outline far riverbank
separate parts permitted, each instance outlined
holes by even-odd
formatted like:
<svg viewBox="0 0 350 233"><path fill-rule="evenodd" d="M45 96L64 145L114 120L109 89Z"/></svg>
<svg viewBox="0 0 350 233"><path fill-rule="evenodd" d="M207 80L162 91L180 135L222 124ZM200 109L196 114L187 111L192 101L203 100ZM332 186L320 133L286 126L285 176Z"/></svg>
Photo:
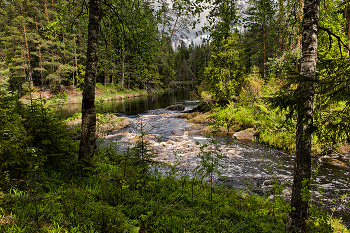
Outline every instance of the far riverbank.
<svg viewBox="0 0 350 233"><path fill-rule="evenodd" d="M22 102L26 103L30 102L30 98L37 99L41 98L45 100L47 105L72 104L80 104L82 101L82 91L78 88L71 86L62 86L60 92L53 92L49 89L42 90L42 87L35 87L33 92L27 94L21 98ZM151 95L155 93L149 93L144 90L131 90L133 89L118 90L117 87L109 85L110 86L104 86L97 83L95 91L95 98L96 102L106 101L119 100L134 98ZM159 89L156 93L163 93L164 91L163 89Z"/></svg>

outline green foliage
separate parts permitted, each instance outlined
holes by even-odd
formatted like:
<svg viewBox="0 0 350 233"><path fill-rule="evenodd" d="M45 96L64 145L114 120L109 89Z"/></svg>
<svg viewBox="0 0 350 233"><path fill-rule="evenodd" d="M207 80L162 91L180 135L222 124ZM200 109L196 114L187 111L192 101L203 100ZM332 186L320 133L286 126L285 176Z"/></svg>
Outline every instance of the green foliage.
<svg viewBox="0 0 350 233"><path fill-rule="evenodd" d="M1 162L0 169L1 172L8 171L12 178L22 179L27 177L32 171L42 171L50 167L57 169L71 163L75 156L74 153L77 149L77 145L70 138L70 133L67 128L63 123L63 119L58 115L51 112L48 108L44 106L41 100L34 100L28 105L21 104L20 102L13 102L10 100L3 99L3 104L0 108L0 113L2 117L0 126L0 158Z"/></svg>
<svg viewBox="0 0 350 233"><path fill-rule="evenodd" d="M266 101L266 96L269 96L278 90L278 80L272 78L269 82L264 82L257 73L251 73L246 79L244 83L237 103L231 102L224 108L218 108L213 111L212 115L217 125L226 127L227 132L243 130L249 128L255 128L255 130L259 131L257 140L261 143L267 145L287 151L291 153L295 151L295 119L293 115L291 116L287 115L285 110L277 110L272 107Z"/></svg>
<svg viewBox="0 0 350 233"><path fill-rule="evenodd" d="M8 194L0 194L0 198L6 198L6 202L2 202L1 207L11 207L11 215L15 220L13 224L8 224L0 225L1 230L7 232L32 232L40 229L43 232L86 232L88 229L88 232L137 232L138 228L136 227L137 221L128 219L121 213L121 209L107 204L88 190L84 190L80 187L72 184L70 185L63 185L53 192L36 196L29 196L25 193L12 192ZM31 220L37 218L39 224Z"/></svg>
<svg viewBox="0 0 350 233"><path fill-rule="evenodd" d="M293 127L281 127L280 129L276 129L274 130L270 129L266 129L259 133L259 142L265 145L271 146L278 149L281 149L290 153L296 152L295 151L295 128Z"/></svg>
<svg viewBox="0 0 350 233"><path fill-rule="evenodd" d="M1 119L0 130L0 138L1 136L0 145L0 172L10 171L11 178L18 175L21 177L23 172L27 169L26 162L23 158L28 155L32 151L28 150L28 142L31 137L26 134L26 130L24 126L24 119L15 108L9 108L2 106L0 109ZM5 181L1 179L3 186Z"/></svg>
<svg viewBox="0 0 350 233"><path fill-rule="evenodd" d="M211 55L211 59L209 65L205 71L206 77L209 87L209 91L213 93L216 100L220 102L234 100L235 95L239 95L243 82L245 73L245 69L243 65L241 60L243 55L243 50L241 50L239 42L239 35L236 33L231 35L226 39L221 41L219 45L213 47Z"/></svg>
<svg viewBox="0 0 350 233"><path fill-rule="evenodd" d="M302 184L303 188L301 189L301 193L302 199L304 202L308 202L311 198L310 189L309 190L310 183L309 179L303 179Z"/></svg>
<svg viewBox="0 0 350 233"><path fill-rule="evenodd" d="M239 106L235 107L235 105L232 101L228 106L213 114L214 119L216 120L216 124L226 127L228 132L230 132L230 130L243 130L249 128L257 128L261 125L259 125L259 120L256 118L260 117L254 113L255 111L254 109L248 106L242 107L244 106Z"/></svg>
<svg viewBox="0 0 350 233"><path fill-rule="evenodd" d="M201 153L196 157L200 158L200 165L195 168L196 173L197 173L203 178L208 177L208 175L211 179L214 173L219 175L222 173L217 169L222 166L220 165L220 161L223 157L220 152L222 152L218 149L212 150L205 149L211 145L207 144L204 144L200 146ZM215 140L211 140L212 146L216 147L215 146L216 144Z"/></svg>
<svg viewBox="0 0 350 233"><path fill-rule="evenodd" d="M144 130L144 124L142 120L141 120L139 124L139 129L140 133L139 138L137 141L135 145L131 150L131 160L135 165L135 166L139 168L141 173L145 172L149 169L149 165L154 164L156 163L151 158L155 156L153 148L151 147L149 142L145 139L146 134Z"/></svg>
<svg viewBox="0 0 350 233"><path fill-rule="evenodd" d="M76 86L78 87L82 90L83 88L85 73L86 66L81 64L78 64L78 72L79 70L78 74L80 75L76 76L77 81L76 82Z"/></svg>

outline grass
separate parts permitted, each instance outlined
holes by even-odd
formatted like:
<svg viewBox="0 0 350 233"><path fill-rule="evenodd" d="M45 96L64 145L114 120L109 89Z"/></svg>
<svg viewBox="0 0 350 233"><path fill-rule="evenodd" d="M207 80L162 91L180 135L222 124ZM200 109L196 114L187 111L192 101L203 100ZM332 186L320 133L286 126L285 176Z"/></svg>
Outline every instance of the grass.
<svg viewBox="0 0 350 233"><path fill-rule="evenodd" d="M75 161L62 171L48 170L43 177L39 177L35 180L27 179L29 183L35 181L35 186L24 191L16 188L16 184L10 181L12 189L0 191L0 231L5 232L206 232L285 232L285 226L290 207L283 199L277 198L273 200L263 197L220 186L214 186L212 193L212 203L210 199L211 185L186 177L176 178L171 171L166 175L161 175L157 172L149 173L144 170L144 163L133 150L126 154L118 154L115 149L118 145L111 143L99 148L92 166L85 170ZM312 209L308 224L309 232L349 232L336 220L329 221L329 215L318 209Z"/></svg>
<svg viewBox="0 0 350 233"><path fill-rule="evenodd" d="M96 101L105 101L115 99L133 98L136 96L140 96L149 94L146 91L142 90L135 90L131 89L119 90L118 87L117 87L113 85L109 85L105 86L99 83L96 86L96 90L98 94L96 96Z"/></svg>

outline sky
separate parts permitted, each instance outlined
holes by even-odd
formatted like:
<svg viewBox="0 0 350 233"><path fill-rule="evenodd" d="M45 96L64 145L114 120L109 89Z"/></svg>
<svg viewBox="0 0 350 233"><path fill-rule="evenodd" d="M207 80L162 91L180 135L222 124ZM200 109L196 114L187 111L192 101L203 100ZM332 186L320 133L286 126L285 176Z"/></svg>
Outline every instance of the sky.
<svg viewBox="0 0 350 233"><path fill-rule="evenodd" d="M188 35L188 39L185 39L184 41L188 46L193 40L194 44L199 44L201 43L203 38L206 38L206 40L209 36L209 32L206 32L202 34L204 35L200 35L201 28L206 24L208 24L208 21L206 17L207 17L209 13L209 9L207 9L200 15L199 20L200 18L200 23L196 25L195 29L194 30L190 29L190 33ZM198 33L198 37L196 37L196 32Z"/></svg>
<svg viewBox="0 0 350 233"><path fill-rule="evenodd" d="M188 39L184 39L183 41L185 42L187 46L193 41L194 44L201 44L203 39L208 39L209 37L209 32L206 32L201 35L200 32L202 27L206 25L208 25L208 21L206 17L210 14L209 13L210 9L206 9L205 11L201 13L200 17L193 18L195 19L193 20L199 19L200 21L201 22L196 25L195 29L190 28L190 33L186 36L188 36ZM246 8L247 8L248 4L247 0L236 0L237 14L239 15L243 15ZM170 5L171 7L171 0L167 0ZM198 37L197 38L196 33L198 33ZM243 31L243 27L241 27L242 29ZM176 43L174 46L176 47Z"/></svg>

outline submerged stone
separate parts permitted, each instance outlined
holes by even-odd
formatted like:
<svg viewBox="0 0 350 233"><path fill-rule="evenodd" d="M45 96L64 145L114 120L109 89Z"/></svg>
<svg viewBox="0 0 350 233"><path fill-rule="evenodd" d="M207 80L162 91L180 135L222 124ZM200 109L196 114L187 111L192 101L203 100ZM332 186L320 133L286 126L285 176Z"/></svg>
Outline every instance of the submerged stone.
<svg viewBox="0 0 350 233"><path fill-rule="evenodd" d="M330 158L325 161L325 162L332 165L342 167L348 167L347 164L339 160L332 158Z"/></svg>
<svg viewBox="0 0 350 233"><path fill-rule="evenodd" d="M254 129L255 128L249 128L247 129L246 129L242 131L236 132L237 133L233 134L233 138L235 138L241 140L253 140L256 132Z"/></svg>
<svg viewBox="0 0 350 233"><path fill-rule="evenodd" d="M185 106L181 104L174 104L176 105L172 105L165 108L164 110L170 110L175 111L175 110L179 111L183 111L185 108Z"/></svg>

